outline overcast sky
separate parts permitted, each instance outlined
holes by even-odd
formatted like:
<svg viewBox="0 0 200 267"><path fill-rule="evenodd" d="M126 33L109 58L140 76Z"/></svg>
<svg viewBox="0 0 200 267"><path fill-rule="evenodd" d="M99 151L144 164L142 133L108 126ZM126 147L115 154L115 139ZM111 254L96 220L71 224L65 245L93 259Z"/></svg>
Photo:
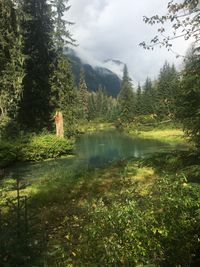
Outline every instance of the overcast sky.
<svg viewBox="0 0 200 267"><path fill-rule="evenodd" d="M67 18L75 23L75 25L71 27L71 31L79 46L76 49L84 60L94 65L106 59L110 58L119 60L127 64L129 72L135 83L144 81L147 76L151 77L152 79L156 78L165 60L167 60L171 63L174 62L178 68L181 64L181 59L176 59L175 55L164 48L157 47L154 51L145 51L142 47L138 46L140 42L149 40L156 35L156 28L145 24L143 21L143 15L149 16L157 14L165 14L168 0L70 0L71 9L67 13ZM174 43L173 49L180 54L184 54L189 44L182 40L177 39Z"/></svg>

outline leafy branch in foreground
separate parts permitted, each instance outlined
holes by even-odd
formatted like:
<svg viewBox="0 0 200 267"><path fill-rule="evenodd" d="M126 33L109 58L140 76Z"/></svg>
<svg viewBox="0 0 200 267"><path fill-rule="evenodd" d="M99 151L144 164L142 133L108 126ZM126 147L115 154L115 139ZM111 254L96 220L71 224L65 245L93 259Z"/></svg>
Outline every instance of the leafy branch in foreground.
<svg viewBox="0 0 200 267"><path fill-rule="evenodd" d="M156 15L149 17L144 16L143 19L145 23L150 25L161 24L162 26L157 29L158 34L152 38L149 44L144 41L139 44L145 49L152 49L156 46L165 47L169 50L173 51L172 48L172 40L183 37L186 40L192 39L199 47L200 35L200 29L199 25L200 21L200 4L198 0L185 0L180 3L174 2L173 0L168 3L167 10L167 14L163 16ZM172 30L171 34L165 34L166 28L162 25L168 23L172 23L171 30Z"/></svg>

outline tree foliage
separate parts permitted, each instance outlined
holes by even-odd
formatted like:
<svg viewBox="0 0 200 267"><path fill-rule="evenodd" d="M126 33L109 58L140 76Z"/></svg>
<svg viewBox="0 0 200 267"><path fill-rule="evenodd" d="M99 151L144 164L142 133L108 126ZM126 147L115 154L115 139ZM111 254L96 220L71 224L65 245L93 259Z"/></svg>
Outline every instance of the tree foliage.
<svg viewBox="0 0 200 267"><path fill-rule="evenodd" d="M50 81L52 90L51 94L51 102L53 111L60 111L63 113L65 129L68 136L72 135L75 131L77 119L78 110L77 105L78 99L77 95L77 91L75 87L70 62L64 54L64 50L68 44L74 42L69 31L68 32L67 26L72 24L64 19L65 12L69 10L70 6L67 6L68 0L52 0L51 2L53 9L53 24L54 28L53 33L53 38L55 55L55 59L52 66L52 71Z"/></svg>
<svg viewBox="0 0 200 267"><path fill-rule="evenodd" d="M194 47L192 47L187 56L187 60L185 62L185 67L182 73L181 85L180 89L179 96L176 103L177 107L177 118L183 125L184 129L188 135L195 143L198 148L200 148L200 59L199 55L197 55Z"/></svg>
<svg viewBox="0 0 200 267"><path fill-rule="evenodd" d="M177 38L183 37L186 40L195 40L199 47L200 37L200 30L199 26L200 20L200 5L199 0L182 0L181 2L177 2L173 1L169 1L167 8L167 13L162 16L155 15L151 17L144 16L144 22L150 25L161 24L162 26L158 28L158 34L152 38L149 44L143 42L139 44L146 49L153 49L156 45L165 46L168 50L172 50L172 41ZM172 33L169 35L165 33L166 29L163 25L166 23L171 23L171 27Z"/></svg>
<svg viewBox="0 0 200 267"><path fill-rule="evenodd" d="M128 73L127 66L125 65L123 73L122 84L121 82L121 87L118 98L119 106L119 117L122 123L129 123L133 120L134 114L134 95L132 86L131 81L128 75Z"/></svg>
<svg viewBox="0 0 200 267"><path fill-rule="evenodd" d="M88 111L89 113L88 106L88 92L86 83L85 78L84 69L82 68L80 72L80 76L79 89L80 108L81 118L86 119L87 121L88 117Z"/></svg>
<svg viewBox="0 0 200 267"><path fill-rule="evenodd" d="M24 61L25 57L23 53L23 46L22 29L20 23L23 15L21 8L20 1L2 0L0 3L0 114L1 120L7 116L13 119L15 118L18 111L20 98L21 99L23 87L22 82L25 75L24 66Z"/></svg>
<svg viewBox="0 0 200 267"><path fill-rule="evenodd" d="M167 62L165 62L159 73L158 81L156 90L155 101L155 110L158 116L158 117L162 118L166 117L170 118L174 118L176 107L176 106L175 102L178 96L179 86L179 81L178 74L173 64L172 66Z"/></svg>
<svg viewBox="0 0 200 267"><path fill-rule="evenodd" d="M23 3L23 11L26 15L26 18L23 23L24 52L26 56L25 67L26 75L23 82L24 87L22 100L20 107L19 119L22 126L27 129L37 131L46 127L49 128L51 114L50 99L51 90L49 80L53 58L53 54L52 50L53 46L51 35L52 35L53 27L51 17L51 5L45 0L25 0Z"/></svg>

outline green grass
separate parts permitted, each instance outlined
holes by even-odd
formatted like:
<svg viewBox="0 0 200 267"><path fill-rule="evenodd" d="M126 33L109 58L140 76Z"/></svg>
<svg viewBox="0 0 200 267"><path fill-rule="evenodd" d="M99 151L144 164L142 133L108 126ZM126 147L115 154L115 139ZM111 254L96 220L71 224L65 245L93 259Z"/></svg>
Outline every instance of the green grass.
<svg viewBox="0 0 200 267"><path fill-rule="evenodd" d="M144 127L142 130L138 129L129 129L129 134L133 136L137 136L136 135L141 138L148 139L153 139L173 144L178 144L189 145L189 141L188 140L185 136L183 131L180 129L175 129L171 128L161 129L157 128L148 130L150 129L147 128L146 131Z"/></svg>

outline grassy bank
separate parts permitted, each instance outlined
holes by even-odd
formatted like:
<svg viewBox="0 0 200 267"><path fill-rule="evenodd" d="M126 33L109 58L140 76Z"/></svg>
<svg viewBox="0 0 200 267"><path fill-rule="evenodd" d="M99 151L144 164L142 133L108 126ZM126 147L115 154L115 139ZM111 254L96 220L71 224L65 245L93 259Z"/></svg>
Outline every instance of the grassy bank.
<svg viewBox="0 0 200 267"><path fill-rule="evenodd" d="M189 141L188 139L184 134L183 130L179 128L170 127L164 128L158 127L154 128L152 127L144 126L142 127L131 127L127 129L127 132L132 136L137 136L141 138L148 139L153 139L172 144L177 144L188 145L192 146L191 142L189 145Z"/></svg>

